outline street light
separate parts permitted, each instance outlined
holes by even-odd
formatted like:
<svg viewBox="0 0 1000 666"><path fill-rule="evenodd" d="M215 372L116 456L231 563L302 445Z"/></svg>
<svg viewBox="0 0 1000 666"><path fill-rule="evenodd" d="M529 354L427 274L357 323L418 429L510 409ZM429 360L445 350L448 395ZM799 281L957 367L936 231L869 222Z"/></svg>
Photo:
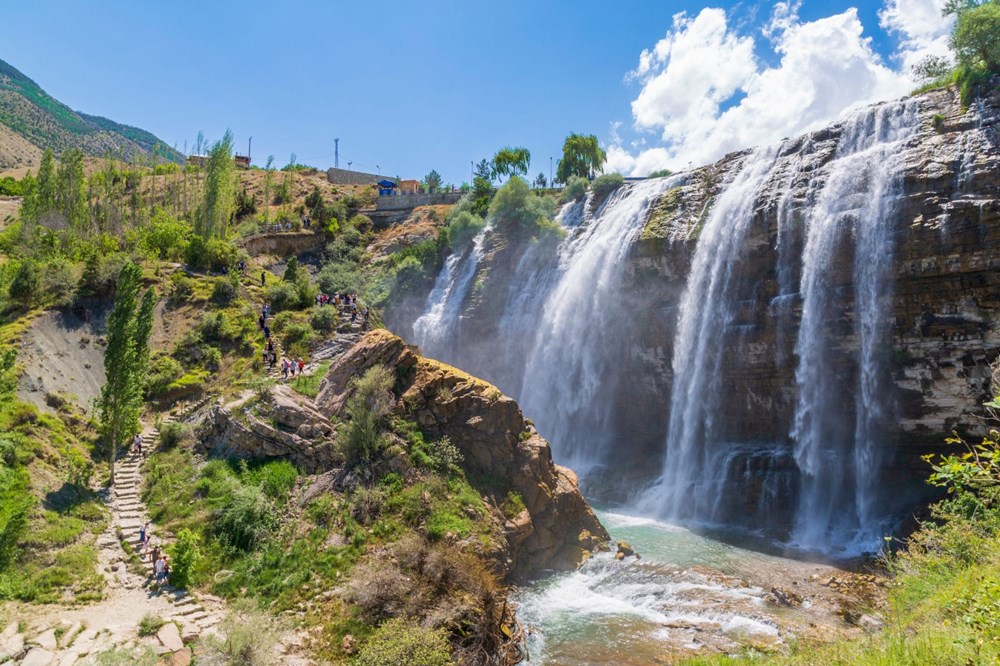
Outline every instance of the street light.
<svg viewBox="0 0 1000 666"><path fill-rule="evenodd" d="M252 153L251 149L252 147L252 136L249 137L248 146L248 165L249 167L249 163Z"/></svg>
<svg viewBox="0 0 1000 666"><path fill-rule="evenodd" d="M474 161L470 160L470 185L474 180Z"/></svg>
<svg viewBox="0 0 1000 666"><path fill-rule="evenodd" d="M376 166L377 168L377 174L380 178L380 165L377 164Z"/></svg>
<svg viewBox="0 0 1000 666"><path fill-rule="evenodd" d="M549 179L550 187L554 187L554 183L552 179L552 172L553 158L554 157L550 156L550 175Z"/></svg>
<svg viewBox="0 0 1000 666"><path fill-rule="evenodd" d="M348 163L349 170L351 170L351 167L353 163L354 162L350 161Z"/></svg>

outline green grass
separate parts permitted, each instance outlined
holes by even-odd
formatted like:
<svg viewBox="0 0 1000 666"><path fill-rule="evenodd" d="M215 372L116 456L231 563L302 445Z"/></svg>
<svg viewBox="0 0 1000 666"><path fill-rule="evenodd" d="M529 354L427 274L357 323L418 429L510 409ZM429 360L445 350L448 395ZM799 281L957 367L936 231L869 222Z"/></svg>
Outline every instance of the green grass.
<svg viewBox="0 0 1000 666"><path fill-rule="evenodd" d="M321 363L312 374L305 376L299 376L292 380L289 384L292 388L301 394L314 399L318 395L320 383L325 376L329 368L329 363Z"/></svg>

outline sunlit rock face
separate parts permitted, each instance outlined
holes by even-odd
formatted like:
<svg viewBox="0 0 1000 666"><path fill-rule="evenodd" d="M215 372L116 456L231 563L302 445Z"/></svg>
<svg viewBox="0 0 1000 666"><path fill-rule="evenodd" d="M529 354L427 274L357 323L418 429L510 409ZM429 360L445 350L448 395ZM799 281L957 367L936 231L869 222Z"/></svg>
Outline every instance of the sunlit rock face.
<svg viewBox="0 0 1000 666"><path fill-rule="evenodd" d="M627 185L597 207L590 201L567 205L560 214L567 238L549 247L490 230L438 277L440 288L420 305L412 301L390 311L389 324L428 354L483 376L516 398L552 445L555 459L573 466L590 496L665 517L755 531L805 549L832 552L866 550L920 499L926 468L918 456L942 445L944 432L979 427L976 415L989 390L989 364L1000 352L1000 99L987 97L964 109L949 90L856 111L828 128L771 147L730 155L719 162L678 176ZM439 319L431 335L413 323L435 307L455 315Z"/></svg>

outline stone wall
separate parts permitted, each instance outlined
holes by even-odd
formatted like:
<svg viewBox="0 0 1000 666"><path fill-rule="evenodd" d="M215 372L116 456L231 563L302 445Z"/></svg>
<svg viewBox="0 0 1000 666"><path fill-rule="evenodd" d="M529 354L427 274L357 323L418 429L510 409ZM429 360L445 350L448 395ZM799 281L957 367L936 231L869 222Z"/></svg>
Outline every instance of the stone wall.
<svg viewBox="0 0 1000 666"><path fill-rule="evenodd" d="M376 183L387 177L363 172L336 168L328 168L327 173L328 181L333 184L346 185L367 185Z"/></svg>
<svg viewBox="0 0 1000 666"><path fill-rule="evenodd" d="M444 192L446 193L382 196L377 198L376 211L390 211L411 209L419 206L440 205L449 205L457 203L464 196L464 192Z"/></svg>

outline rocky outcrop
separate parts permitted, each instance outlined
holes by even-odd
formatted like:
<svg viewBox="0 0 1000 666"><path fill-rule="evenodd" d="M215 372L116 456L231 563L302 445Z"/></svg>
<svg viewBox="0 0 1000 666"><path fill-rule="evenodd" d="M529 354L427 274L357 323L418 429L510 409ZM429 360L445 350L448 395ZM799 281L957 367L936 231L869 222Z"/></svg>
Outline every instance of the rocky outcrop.
<svg viewBox="0 0 1000 666"><path fill-rule="evenodd" d="M378 364L394 369L397 380L394 391L398 398L396 411L416 421L430 438L448 437L463 455L462 466L471 483L496 505L503 503L509 491L517 492L523 500L525 509L507 521L506 528L513 566L511 574L514 578L526 578L548 569L572 569L610 538L578 490L575 473L553 463L549 446L525 419L516 403L490 384L450 366L418 356L403 340L384 330L372 331L334 363L322 384L316 403L322 413L340 415L352 390L351 378Z"/></svg>
<svg viewBox="0 0 1000 666"><path fill-rule="evenodd" d="M295 256L307 252L322 249L326 242L326 238L322 231L309 231L303 230L295 232L285 232L258 234L241 239L238 243L252 256L265 254L281 257Z"/></svg>
<svg viewBox="0 0 1000 666"><path fill-rule="evenodd" d="M287 458L305 472L316 473L331 469L337 462L334 452L334 428L330 421L314 407L311 400L297 393L286 385L276 385L264 400L254 395L223 406L215 406L210 417L206 419L208 429L201 441L209 447L215 455L242 458Z"/></svg>

